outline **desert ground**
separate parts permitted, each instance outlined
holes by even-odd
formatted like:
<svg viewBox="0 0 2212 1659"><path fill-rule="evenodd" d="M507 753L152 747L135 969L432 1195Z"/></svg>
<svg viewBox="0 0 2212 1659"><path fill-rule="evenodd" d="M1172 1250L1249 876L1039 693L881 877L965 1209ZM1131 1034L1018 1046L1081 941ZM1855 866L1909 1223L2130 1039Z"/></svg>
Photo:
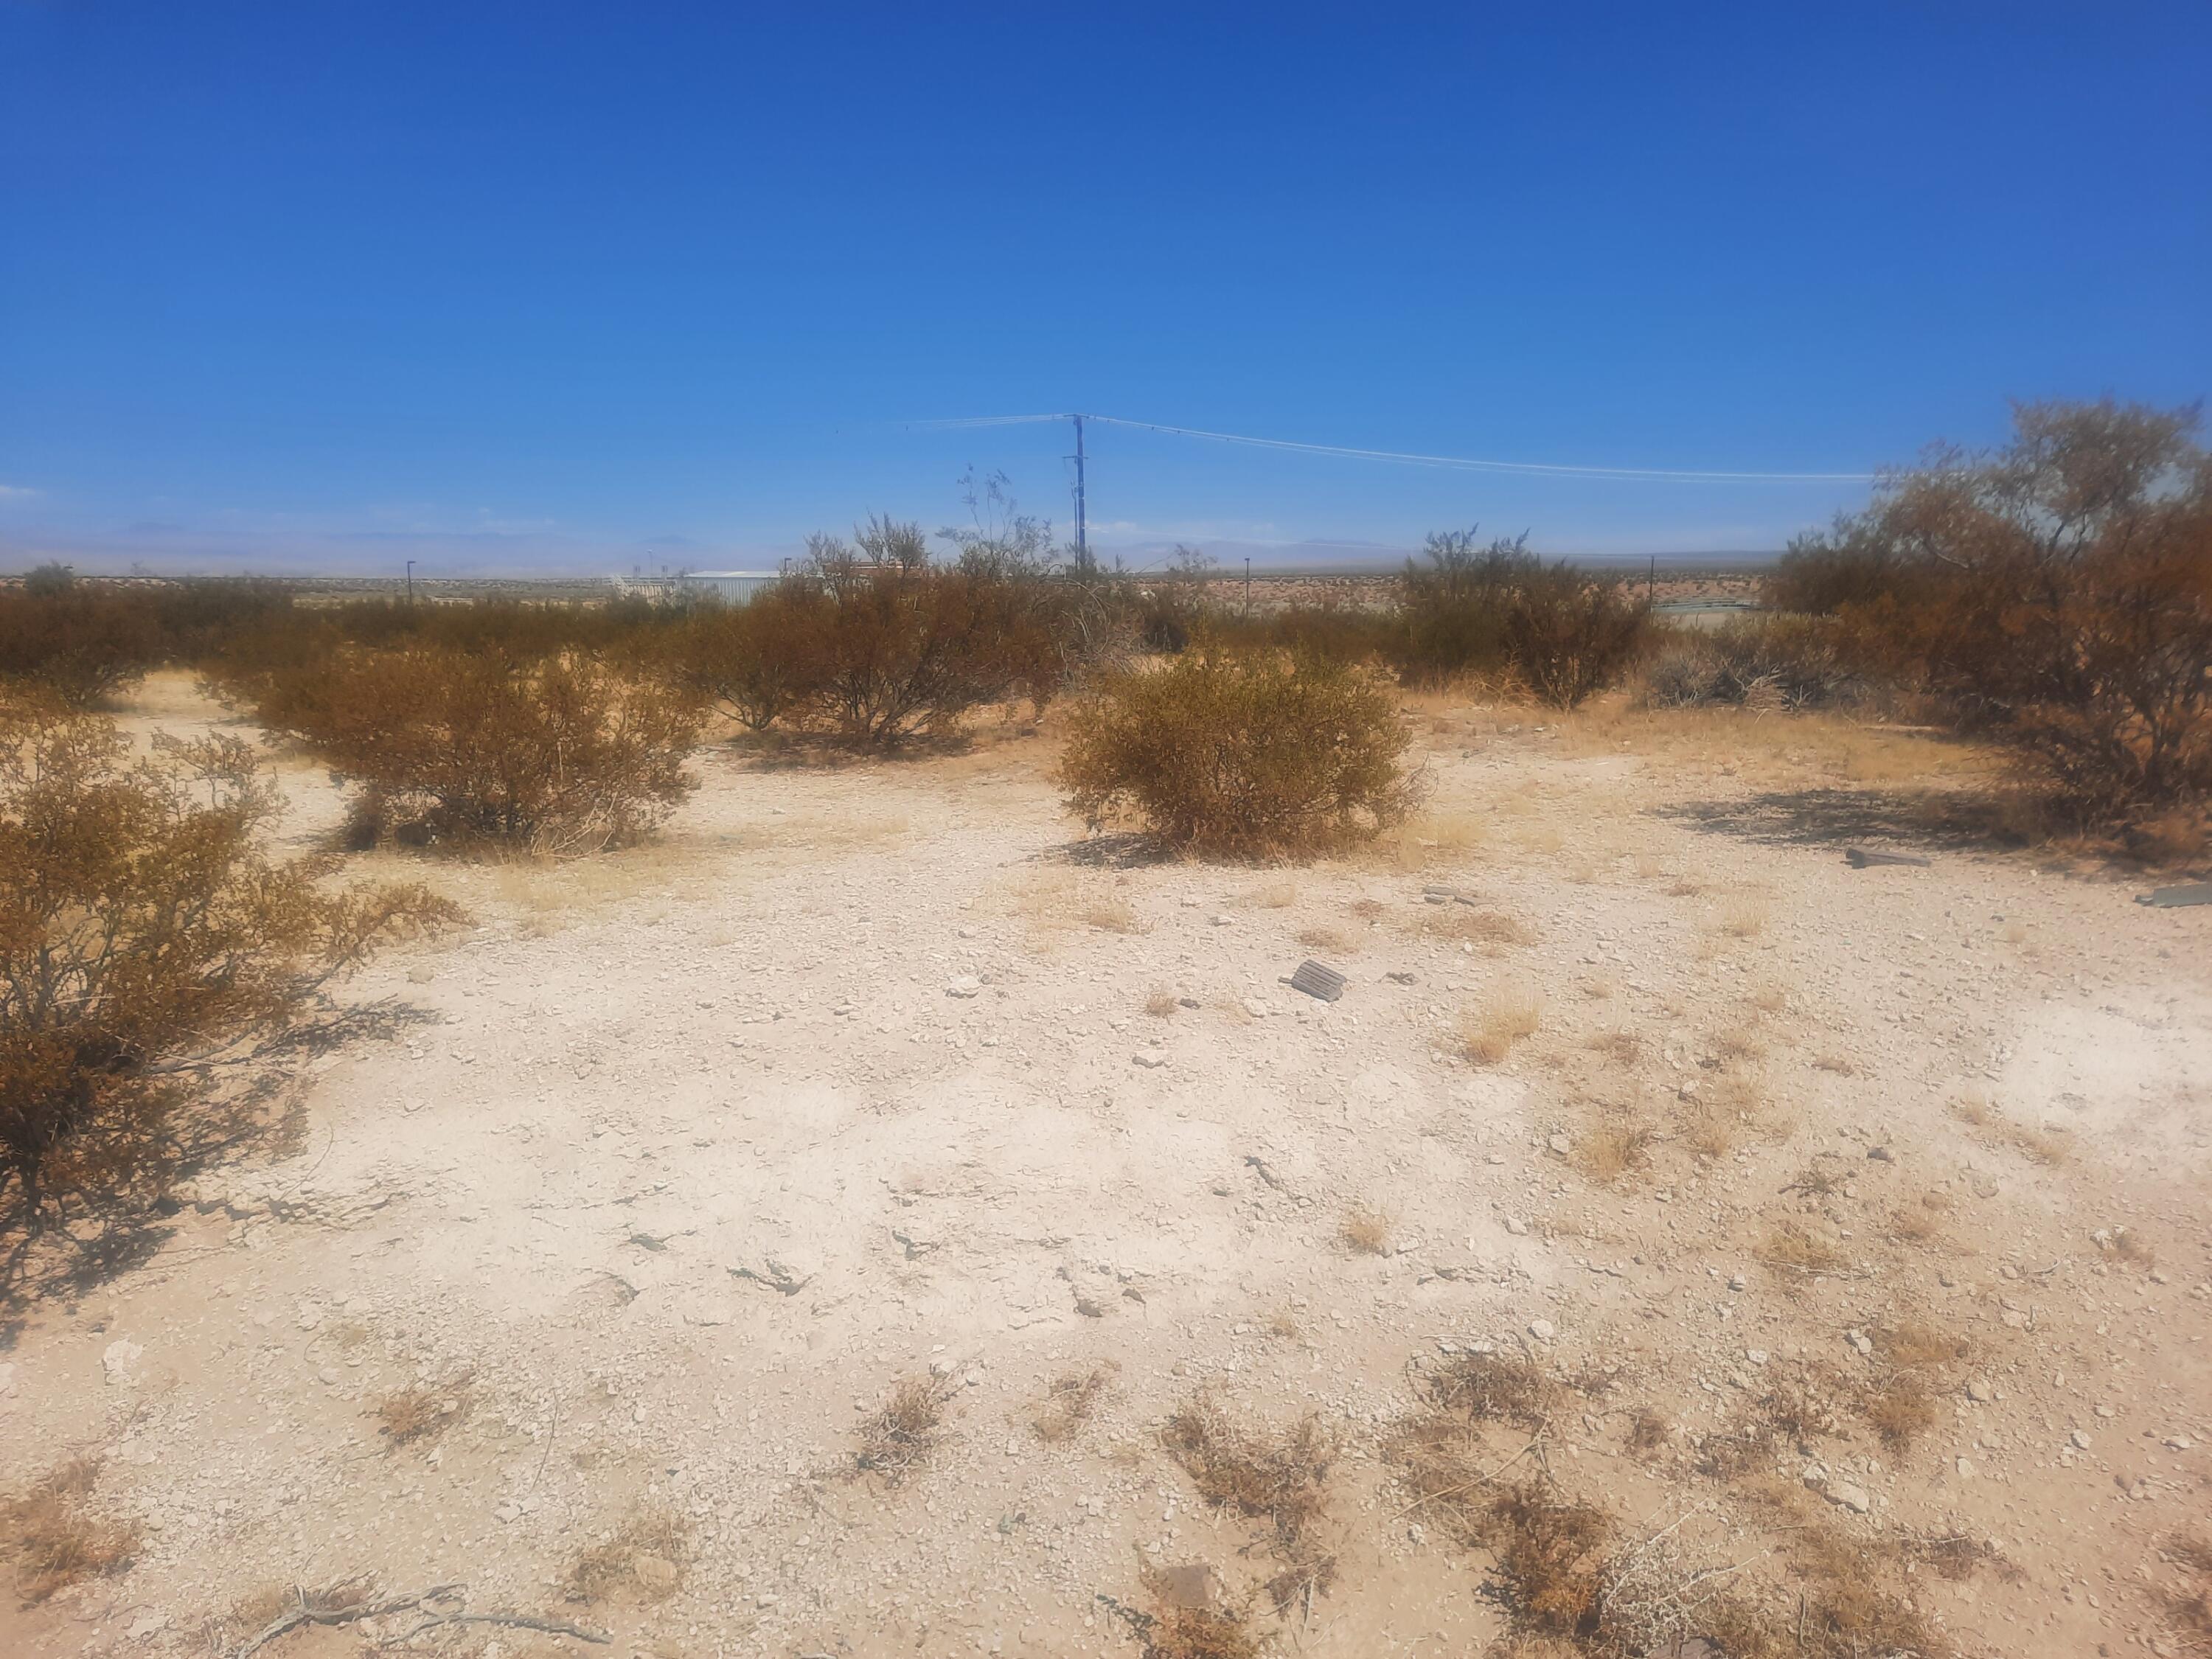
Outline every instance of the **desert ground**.
<svg viewBox="0 0 2212 1659"><path fill-rule="evenodd" d="M1543 1479L1698 1563L1774 1584L1808 1537L1838 1546L1969 1655L2183 1653L2171 1540L2211 1515L2212 910L2139 907L2150 878L2053 848L2010 848L1931 804L1987 781L1986 758L1936 735L1822 718L1595 708L1570 716L1425 697L1407 702L1429 792L1421 817L1369 854L1290 869L1161 860L1068 817L1052 783L1053 724L984 723L968 753L831 767L784 764L725 742L701 753L702 787L652 846L550 866L374 854L357 871L426 880L468 908L467 927L380 957L343 994L408 1010L391 1036L320 1056L290 1079L283 1133L189 1182L157 1251L106 1281L15 1309L0 1350L0 1451L10 1489L82 1456L86 1512L137 1530L128 1562L0 1614L0 1653L234 1655L289 1613L447 1591L417 1607L276 1636L264 1655L1133 1656L1163 1595L1241 1610L1273 1651L1347 1659L1475 1656L1510 1629L1491 1554L1467 1546L1394 1450L1434 1376L1477 1353L1566 1379L1531 1423L1488 1423L1472 1449L1488 1479ZM1195 1404L1258 1436L1313 1418L1329 1454L1309 1534L1334 1561L1281 1594L1281 1533L1201 1493L1163 1428ZM295 845L321 845L343 808L319 769L280 755ZM180 676L155 677L125 712L136 732L224 723ZM1745 1434L1785 1378L1848 1403L1766 1441ZM1308 957L1346 976L1333 1004L1285 983ZM1852 868L1847 846L1929 860ZM506 1617L422 1631L434 1609Z"/></svg>

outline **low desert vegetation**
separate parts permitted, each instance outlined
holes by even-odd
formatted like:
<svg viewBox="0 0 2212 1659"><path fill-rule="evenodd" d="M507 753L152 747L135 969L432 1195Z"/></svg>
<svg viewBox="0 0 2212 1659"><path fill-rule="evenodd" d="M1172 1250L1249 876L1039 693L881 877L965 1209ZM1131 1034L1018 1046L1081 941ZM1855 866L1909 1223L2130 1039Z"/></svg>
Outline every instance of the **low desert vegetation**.
<svg viewBox="0 0 2212 1659"><path fill-rule="evenodd" d="M37 689L72 709L95 708L137 682L164 657L161 629L150 605L79 580L64 567L51 566L32 572L20 588L0 592L0 681L11 679Z"/></svg>
<svg viewBox="0 0 2212 1659"><path fill-rule="evenodd" d="M1402 611L1393 651L1401 676L1409 684L1434 686L1476 683L1497 690L1516 686L1545 703L1571 709L1620 679L1644 646L1649 623L1647 609L1622 584L1560 562L1548 565L1526 549L1526 537L1481 544L1474 530L1430 535L1421 560L1409 560L1402 580Z"/></svg>
<svg viewBox="0 0 2212 1659"><path fill-rule="evenodd" d="M1489 1065L1501 1063L1521 1041L1534 1033L1541 1023L1542 1000L1535 992L1521 985L1501 985L1493 988L1463 1019L1461 1035L1463 1054L1473 1063Z"/></svg>
<svg viewBox="0 0 2212 1659"><path fill-rule="evenodd" d="M1862 672L1926 700L1956 726L2008 745L2048 799L2083 826L2135 833L2158 823L2172 840L2176 814L2200 823L2212 789L2212 458L2196 441L2197 410L2163 410L2106 402L2017 404L2012 444L1989 455L1939 448L1924 465L1891 476L1868 511L1795 544L1769 586L1767 601L1775 609L1829 620L1818 637Z"/></svg>
<svg viewBox="0 0 2212 1659"><path fill-rule="evenodd" d="M18 1495L0 1503L0 1559L13 1571L15 1592L25 1605L35 1604L84 1579L120 1571L128 1565L140 1541L141 1530L135 1523L106 1516L95 1507L93 1496L101 1468L96 1460L80 1456L64 1462Z"/></svg>
<svg viewBox="0 0 2212 1659"><path fill-rule="evenodd" d="M1322 1536L1328 1507L1330 1474L1341 1453L1341 1443L1311 1413L1279 1431L1249 1428L1232 1420L1214 1396L1202 1394L1170 1418L1162 1432L1162 1444L1189 1476L1200 1498L1211 1505L1268 1525L1270 1546L1281 1567L1266 1586L1279 1613L1308 1603L1334 1580L1337 1559Z"/></svg>
<svg viewBox="0 0 2212 1659"><path fill-rule="evenodd" d="M862 1422L852 1470L857 1475L872 1474L889 1486L898 1486L926 1463L943 1441L945 1413L958 1384L927 1375L907 1377L896 1383L882 1406Z"/></svg>
<svg viewBox="0 0 2212 1659"><path fill-rule="evenodd" d="M380 1434L395 1447L434 1440L466 1417L471 1401L468 1383L464 1380L443 1386L419 1383L389 1392L378 1400L374 1411Z"/></svg>
<svg viewBox="0 0 2212 1659"><path fill-rule="evenodd" d="M1031 1427L1041 1440L1054 1443L1072 1439L1091 1419L1111 1382L1115 1369L1110 1363L1058 1377L1048 1386L1044 1403L1031 1420Z"/></svg>
<svg viewBox="0 0 2212 1659"><path fill-rule="evenodd" d="M594 1603L613 1600L647 1602L665 1599L680 1586L689 1529L679 1516L641 1507L631 1511L618 1526L579 1552L564 1577L563 1587L569 1601Z"/></svg>
<svg viewBox="0 0 2212 1659"><path fill-rule="evenodd" d="M649 680L627 679L588 657L531 660L433 647L395 651L346 653L268 677L256 703L257 716L270 732L289 738L328 764L337 778L358 786L353 840L367 847L390 835L407 842L514 848L556 855L627 845L649 834L696 784L684 765L700 736L701 714L692 701Z"/></svg>
<svg viewBox="0 0 2212 1659"><path fill-rule="evenodd" d="M1364 672L1319 659L1204 649L1187 653L1156 671L1128 671L1110 677L1074 708L1059 775L1073 807L1097 827L1131 816L1156 840L1173 850L1237 857L1306 856L1370 840L1408 815L1417 790L1399 763L1408 740L1388 692Z"/></svg>
<svg viewBox="0 0 2212 1659"><path fill-rule="evenodd" d="M1363 1204L1353 1204L1346 1209L1340 1222L1338 1234L1340 1241L1354 1254L1381 1256L1389 1255L1395 1231L1395 1220L1387 1212Z"/></svg>
<svg viewBox="0 0 2212 1659"><path fill-rule="evenodd" d="M239 1096L215 1082L258 1056L334 1038L347 1028L324 992L382 943L457 921L454 907L417 886L330 886L327 860L272 860L260 835L279 811L279 796L246 743L222 736L188 742L156 737L150 756L136 755L112 723L99 716L0 706L0 1233L28 1241L86 1214L153 1200L174 1170L240 1132L221 1109Z"/></svg>

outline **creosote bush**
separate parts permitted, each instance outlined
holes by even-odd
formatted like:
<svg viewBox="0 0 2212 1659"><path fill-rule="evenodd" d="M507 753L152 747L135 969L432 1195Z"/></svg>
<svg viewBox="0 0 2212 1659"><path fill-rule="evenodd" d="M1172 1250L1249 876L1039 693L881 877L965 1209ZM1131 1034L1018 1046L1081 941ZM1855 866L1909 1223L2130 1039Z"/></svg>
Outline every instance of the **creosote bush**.
<svg viewBox="0 0 2212 1659"><path fill-rule="evenodd" d="M1365 841L1407 817L1416 799L1414 783L1399 768L1407 739L1387 690L1362 672L1321 659L1200 647L1152 672L1130 671L1113 676L1076 707L1059 775L1073 807L1097 826L1124 812L1135 814L1159 841L1176 849L1238 856L1307 855Z"/></svg>
<svg viewBox="0 0 2212 1659"><path fill-rule="evenodd" d="M1571 709L1620 679L1642 648L1649 627L1649 610L1619 580L1582 570L1565 560L1548 564L1526 550L1525 538L1497 539L1482 547L1473 531L1431 534L1425 550L1425 562L1409 560L1401 581L1401 612L1392 653L1402 678L1410 684L1440 686L1476 678L1519 685L1544 702Z"/></svg>
<svg viewBox="0 0 2212 1659"><path fill-rule="evenodd" d="M70 1210L154 1195L164 1174L191 1145L193 1109L206 1099L210 1070L315 1031L325 987L383 941L457 919L453 907L416 887L328 888L323 861L271 861L259 840L279 801L246 743L222 736L189 742L156 737L151 757L137 757L110 720L44 707L0 707L0 1231L37 1235Z"/></svg>
<svg viewBox="0 0 2212 1659"><path fill-rule="evenodd" d="M2030 774L2084 825L2128 828L2179 807L2202 813L2212 798L2212 456L2194 441L2197 410L2164 411L2106 402L2016 404L2013 443L1993 455L1938 449L1920 466L1889 477L1869 510L1795 544L1768 588L1770 605L1832 617L1837 636L1865 671L1934 699L1958 725L2008 743Z"/></svg>
<svg viewBox="0 0 2212 1659"><path fill-rule="evenodd" d="M650 678L629 679L588 656L530 660L415 646L395 651L350 651L270 676L258 700L258 716L271 732L289 736L327 763L338 778L361 786L356 834L366 844L387 830L406 841L512 846L553 854L604 849L642 839L696 785L684 766L699 736L702 715L694 699Z"/></svg>
<svg viewBox="0 0 2212 1659"><path fill-rule="evenodd" d="M164 654L161 631L152 606L141 599L76 579L63 567L48 567L33 573L21 587L0 591L0 679L21 681L76 709L90 709L138 680Z"/></svg>

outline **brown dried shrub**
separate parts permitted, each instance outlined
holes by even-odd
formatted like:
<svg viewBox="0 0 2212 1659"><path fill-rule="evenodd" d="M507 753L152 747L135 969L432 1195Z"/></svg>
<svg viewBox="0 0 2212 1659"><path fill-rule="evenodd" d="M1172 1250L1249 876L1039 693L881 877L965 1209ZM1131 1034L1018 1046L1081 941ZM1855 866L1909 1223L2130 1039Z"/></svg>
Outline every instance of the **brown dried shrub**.
<svg viewBox="0 0 2212 1659"><path fill-rule="evenodd" d="M1387 691L1360 671L1316 658L1294 661L1275 652L1237 655L1211 647L1189 652L1161 669L1112 675L1077 707L1058 775L1072 805L1096 826L1124 813L1134 814L1158 840L1176 849L1237 856L1308 855L1366 841L1408 815L1416 793L1398 763L1408 740Z"/></svg>
<svg viewBox="0 0 2212 1659"><path fill-rule="evenodd" d="M629 679L587 656L536 660L418 645L397 651L345 651L270 676L257 701L257 716L271 732L289 736L326 762L338 778L361 786L355 832L359 844L371 844L386 830L404 840L520 847L550 855L603 849L642 839L696 786L684 767L700 735L702 715L694 698L653 678Z"/></svg>
<svg viewBox="0 0 2212 1659"><path fill-rule="evenodd" d="M890 1485L898 1485L929 1458L943 1440L945 1413L957 1388L951 1380L920 1376L903 1379L895 1385L884 1404L860 1425L860 1441L854 1457L854 1474L876 1474Z"/></svg>
<svg viewBox="0 0 2212 1659"><path fill-rule="evenodd" d="M152 606L142 599L74 579L63 571L54 581L0 591L0 681L14 679L43 691L74 710L90 709L138 680L164 654L161 628Z"/></svg>
<svg viewBox="0 0 2212 1659"><path fill-rule="evenodd" d="M1063 1376L1050 1383L1043 1406L1031 1419L1032 1427L1040 1439L1054 1443L1072 1438L1090 1418L1109 1384L1116 1368L1110 1361L1085 1372Z"/></svg>
<svg viewBox="0 0 2212 1659"><path fill-rule="evenodd" d="M271 861L260 834L280 810L280 796L237 738L155 739L152 756L137 758L112 723L99 717L0 708L0 1231L40 1232L77 1204L98 1209L153 1196L168 1170L198 1152L214 1120L209 1069L344 1030L324 989L383 941L459 919L454 907L417 887L327 888L325 860Z"/></svg>
<svg viewBox="0 0 2212 1659"><path fill-rule="evenodd" d="M1233 1422L1212 1395L1202 1394L1170 1418L1162 1432L1162 1444L1189 1475L1200 1496L1208 1503L1251 1519L1266 1520L1272 1530L1272 1546L1284 1569L1269 1581L1268 1590L1279 1610L1328 1586L1334 1576L1335 1558L1318 1535L1328 1504L1328 1478L1342 1448L1314 1413L1279 1432L1250 1430Z"/></svg>
<svg viewBox="0 0 2212 1659"><path fill-rule="evenodd" d="M594 1603L617 1598L640 1602L662 1600L678 1589L686 1552L687 1524L682 1517L663 1511L641 1508L632 1510L611 1535L578 1552L565 1577L564 1588L569 1601Z"/></svg>
<svg viewBox="0 0 2212 1659"><path fill-rule="evenodd" d="M1364 1205L1354 1204L1346 1208L1339 1224L1339 1239L1355 1254L1382 1256L1389 1254L1395 1225L1394 1218L1386 1212Z"/></svg>
<svg viewBox="0 0 2212 1659"><path fill-rule="evenodd" d="M0 1558L14 1569L16 1593L26 1606L43 1601L57 1592L87 1577L118 1571L129 1564L141 1537L137 1524L101 1516L92 1510L89 1501L100 1469L97 1461L81 1456L65 1461L21 1494L0 1504Z"/></svg>
<svg viewBox="0 0 2212 1659"><path fill-rule="evenodd" d="M2197 409L2166 411L2106 401L2015 404L2013 443L1993 455L1939 448L1923 465L1890 477L1867 512L1794 545L1770 586L1770 604L1834 614L1861 661L1894 681L1940 699L1960 724L2008 742L2033 775L2087 824L2127 825L2212 799L2212 459L2195 441Z"/></svg>

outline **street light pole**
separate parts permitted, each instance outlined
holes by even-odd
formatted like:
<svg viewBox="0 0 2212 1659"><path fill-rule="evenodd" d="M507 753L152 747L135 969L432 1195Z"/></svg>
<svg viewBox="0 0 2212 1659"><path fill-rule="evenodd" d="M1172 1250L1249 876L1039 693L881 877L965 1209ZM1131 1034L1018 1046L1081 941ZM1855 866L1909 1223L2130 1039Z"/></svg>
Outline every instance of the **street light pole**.
<svg viewBox="0 0 2212 1659"><path fill-rule="evenodd" d="M412 573L416 560L410 559L406 562L406 602L411 606L413 599Z"/></svg>

